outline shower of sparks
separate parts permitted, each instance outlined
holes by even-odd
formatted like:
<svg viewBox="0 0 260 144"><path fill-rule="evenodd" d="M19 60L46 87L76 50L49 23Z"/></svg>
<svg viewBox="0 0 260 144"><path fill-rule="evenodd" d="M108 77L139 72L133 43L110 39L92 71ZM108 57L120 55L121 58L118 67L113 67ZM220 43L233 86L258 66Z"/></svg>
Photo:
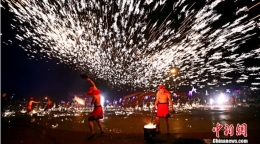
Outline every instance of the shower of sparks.
<svg viewBox="0 0 260 144"><path fill-rule="evenodd" d="M24 50L29 52L29 58L37 58L37 56L50 58L59 58L61 63L69 64L74 69L88 72L90 76L96 77L108 81L110 84L119 86L128 85L150 89L161 83L172 83L170 80L170 69L175 66L179 69L178 74L174 76L173 81L177 81L178 85L196 85L201 88L207 85L225 85L235 81L238 83L243 83L250 79L255 81L252 86L255 90L259 80L255 78L260 75L260 67L256 63L249 66L245 65L247 60L260 59L260 49L259 44L253 43L248 48L248 44L254 39L259 39L259 14L249 13L255 9L259 9L259 3L252 1L243 2L239 0L235 1L215 0L200 0L190 3L184 0L175 1L171 0L82 0L78 1L64 0L51 1L47 0L40 1L36 0L21 0L17 1L1 0L9 7L9 11L15 14L11 27L17 30L16 38L21 41L27 41L27 45L20 45ZM10 39L6 44L13 42ZM1 5L2 8L7 9L8 8ZM257 75L250 75L252 73Z"/></svg>

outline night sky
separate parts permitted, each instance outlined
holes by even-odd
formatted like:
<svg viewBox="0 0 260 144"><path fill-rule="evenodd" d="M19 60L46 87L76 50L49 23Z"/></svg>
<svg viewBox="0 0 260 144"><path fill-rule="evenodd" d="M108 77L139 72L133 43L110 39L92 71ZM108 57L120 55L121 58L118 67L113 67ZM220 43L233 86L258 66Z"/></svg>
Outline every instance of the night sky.
<svg viewBox="0 0 260 144"><path fill-rule="evenodd" d="M67 100L68 92L86 92L90 84L79 76L81 72L73 69L73 65L69 66L61 63L60 64L58 59L54 58L50 59L38 57L36 55L35 59L30 59L28 56L29 53L20 48L19 45L27 41L22 42L15 39L16 31L10 27L11 19L13 18L13 14L9 13L6 9L1 9L1 52L1 93L5 92L9 95L15 94L15 97L20 98L28 98L33 95L36 98L41 99L45 96L49 96L56 100ZM106 96L115 97L121 97L126 94L130 93L130 91L125 91L121 89L119 92L115 86L113 90L105 81L98 80L96 81L98 88L102 89L102 93ZM234 84L227 87L230 88L237 89L241 85L234 85ZM186 92L192 88L189 86L182 88L181 90ZM7 41L11 39L13 41L7 45L2 43L3 41ZM252 43L255 43L255 41L248 41ZM253 44L254 48L257 44ZM251 45L245 45L246 47ZM249 61L249 63L253 61Z"/></svg>
<svg viewBox="0 0 260 144"><path fill-rule="evenodd" d="M56 64L58 60L39 59L39 60L32 59L28 59L27 53L20 49L15 43L12 45L2 45L1 52L1 91L10 94L14 93L18 96L29 97L29 96L42 97L47 95L53 97L57 97L62 98L67 97L69 92L82 92L86 91L88 87L88 83L79 77L80 72L74 71L65 65L60 64ZM4 31L3 31L4 36L6 31ZM7 25L3 25L2 28L4 30L3 27Z"/></svg>
<svg viewBox="0 0 260 144"><path fill-rule="evenodd" d="M56 59L39 59L37 60L33 59L29 59L26 52L18 47L18 46L14 44L12 45L2 45L1 50L1 93L5 92L9 95L15 94L15 98L28 98L33 95L36 98L41 98L48 96L56 100L67 100L67 97L70 92L80 92L78 93L86 92L90 86L90 84L79 76L81 72L74 70L68 66L63 64L56 64L60 62ZM107 83L96 81L96 86L102 90L102 94L107 96L111 98L111 99L120 97L130 92L122 92L107 87L106 84ZM5 35L5 31L2 31L3 35Z"/></svg>
<svg viewBox="0 0 260 144"><path fill-rule="evenodd" d="M68 95L70 92L83 93L87 92L88 88L91 87L89 83L80 77L80 71L77 71L65 64L60 64L58 59L52 59L42 58L30 59L25 51L18 46L21 42L14 39L15 35L15 30L11 29L9 24L12 17L12 14L2 9L1 13L2 17L2 21L1 26L2 32L1 41L6 41L10 39L13 41L11 45L6 45L1 42L1 93L6 92L10 96L14 94L14 98L28 98L32 96L36 98L41 99L46 96L48 96L57 101L60 100L67 100ZM112 99L115 97L121 97L129 92L121 92L114 89L113 90L106 87L106 83L104 82L95 81L97 87L102 90L102 94Z"/></svg>
<svg viewBox="0 0 260 144"><path fill-rule="evenodd" d="M31 96L38 98L42 98L48 96L56 100L67 100L68 92L87 92L90 84L79 76L81 72L74 70L66 65L62 64L56 64L60 61L53 59L41 59L37 60L33 59L28 59L27 54L24 50L20 49L17 45L14 44L9 46L2 45L1 52L1 92L5 92L10 95L15 94L15 97L23 98L27 98ZM115 97L120 97L128 92L119 92L115 90L111 90L106 87L106 83L97 83L97 87L101 89L103 94L109 96L109 94L113 93ZM5 34L3 30L3 35ZM111 98L114 96L110 96Z"/></svg>

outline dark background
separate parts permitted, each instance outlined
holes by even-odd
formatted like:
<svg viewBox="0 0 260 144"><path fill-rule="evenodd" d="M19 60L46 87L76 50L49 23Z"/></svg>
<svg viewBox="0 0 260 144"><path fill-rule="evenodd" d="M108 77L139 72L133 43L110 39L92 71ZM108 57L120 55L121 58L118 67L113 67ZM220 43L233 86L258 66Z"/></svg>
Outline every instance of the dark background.
<svg viewBox="0 0 260 144"><path fill-rule="evenodd" d="M28 53L18 46L23 42L18 41L15 37L16 31L9 26L13 17L13 14L9 12L7 6L5 6L6 9L1 8L1 53L1 93L6 92L8 96L12 95L16 98L28 98L31 96L33 96L40 99L45 96L49 96L55 100L59 100L63 99L66 100L69 92L87 92L88 88L90 84L79 76L81 72L73 69L73 67L64 64L60 64L58 59L46 59L38 57L31 59L28 57ZM113 88L104 81L99 80L95 80L95 77L93 78L97 85L101 90L103 95L112 99L121 97L132 92L143 90L141 89L137 89L135 90L129 86L127 88L131 90L122 89L118 89L115 85ZM239 89L241 85L233 83L225 87L220 87L217 89L223 89L227 88L232 89ZM225 13L228 8L233 4L232 3L220 6L216 8ZM255 47L257 42L253 40L242 46L247 50L251 46ZM187 93L191 88L189 85L184 87L180 87L179 91ZM226 17L222 17L227 20L229 19L229 15L227 13ZM10 40L7 45L2 43L12 39L11 43ZM246 63L251 64L254 60L250 60ZM201 90L203 92L207 89L210 91L208 87ZM236 11L232 8L230 8L231 11ZM173 7L168 5L170 9ZM254 12L257 8L251 11ZM242 85L246 85L251 82L244 84Z"/></svg>

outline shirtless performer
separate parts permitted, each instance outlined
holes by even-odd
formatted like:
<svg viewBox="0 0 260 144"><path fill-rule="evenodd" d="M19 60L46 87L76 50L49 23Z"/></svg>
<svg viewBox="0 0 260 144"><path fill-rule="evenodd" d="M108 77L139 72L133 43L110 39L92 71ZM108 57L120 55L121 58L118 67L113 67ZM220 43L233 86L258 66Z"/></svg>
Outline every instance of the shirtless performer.
<svg viewBox="0 0 260 144"><path fill-rule="evenodd" d="M96 121L99 127L101 132L100 134L104 134L103 128L100 119L103 119L103 110L101 105L101 101L100 90L98 90L94 83L90 78L86 78L86 80L90 82L92 85L92 87L90 87L88 93L87 92L86 96L93 96L93 98L91 104L93 105L94 103L94 109L92 113L90 113L88 118L89 126L91 133L91 135L87 138L90 139L94 137L94 128L93 121Z"/></svg>
<svg viewBox="0 0 260 144"><path fill-rule="evenodd" d="M32 104L35 103L41 103L39 102L35 102L33 99L33 97L30 97L30 99L28 103L27 110L29 112L33 111L32 110Z"/></svg>
<svg viewBox="0 0 260 144"><path fill-rule="evenodd" d="M156 129L157 129L156 133L158 134L162 133L160 131L160 118L165 118L166 122L167 130L167 134L170 134L169 129L168 117L170 116L169 111L169 105L168 105L170 102L170 106L172 110L172 112L174 112L173 103L171 98L170 93L163 84L158 86L158 91L156 95L156 100L154 105L154 109L158 108L157 109L156 122Z"/></svg>

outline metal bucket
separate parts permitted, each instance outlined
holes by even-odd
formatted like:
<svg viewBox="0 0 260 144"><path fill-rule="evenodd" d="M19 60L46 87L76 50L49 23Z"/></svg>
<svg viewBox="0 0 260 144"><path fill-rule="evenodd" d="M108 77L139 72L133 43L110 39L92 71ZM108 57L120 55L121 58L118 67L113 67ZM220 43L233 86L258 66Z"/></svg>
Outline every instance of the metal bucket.
<svg viewBox="0 0 260 144"><path fill-rule="evenodd" d="M151 140L151 139L156 137L156 128L144 128L144 140L147 141Z"/></svg>

